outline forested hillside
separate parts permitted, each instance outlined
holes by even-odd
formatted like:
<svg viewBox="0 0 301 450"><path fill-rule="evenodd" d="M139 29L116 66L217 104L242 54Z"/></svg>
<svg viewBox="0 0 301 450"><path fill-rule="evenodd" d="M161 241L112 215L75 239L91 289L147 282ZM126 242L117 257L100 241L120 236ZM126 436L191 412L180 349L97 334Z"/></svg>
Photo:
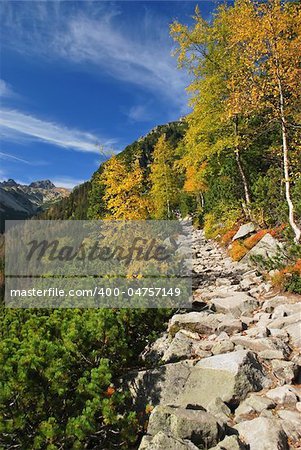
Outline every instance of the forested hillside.
<svg viewBox="0 0 301 450"><path fill-rule="evenodd" d="M191 112L181 121L159 126L101 165L88 182L76 188L69 197L52 207L39 218L47 219L169 219L190 214L196 227L203 227L207 238L216 238L221 245L229 246L232 258L239 261L268 230L284 242L288 259L285 263L270 260L268 269L277 270L277 288L301 292L300 245L301 209L301 2L237 0L234 5L219 7L210 22L203 19L197 8L192 27L176 22L171 25L171 35L175 41L179 70L188 70L192 81L189 87ZM137 415L132 405L129 391L117 386L117 380L132 369L145 365L139 354L163 329L172 312L168 310L123 309L42 310L3 310L0 347L1 373L0 447L6 449L104 449L137 449L152 407L146 403L145 413ZM232 245L232 239L240 224L251 221L258 232L247 241L238 239Z"/></svg>
<svg viewBox="0 0 301 450"><path fill-rule="evenodd" d="M37 218L44 219L52 220L59 219L63 220L70 219L81 220L89 218L91 219L99 217L104 206L102 199L103 191L99 181L99 177L103 170L103 165L101 165L96 172L92 175L91 180L76 187L72 192L69 197L51 207ZM132 164L138 157L139 163L146 173L149 172L149 167L152 161L152 155L156 142L161 135L165 134L175 148L183 137L187 126L184 121L180 121L158 126L146 135L129 145L121 152L117 155L117 159L124 160L129 170Z"/></svg>
<svg viewBox="0 0 301 450"><path fill-rule="evenodd" d="M91 183L89 181L75 187L68 197L65 198L53 205L48 208L42 213L37 216L36 215L37 219L46 220L65 220L70 219L83 220L87 218L87 212L88 198L91 187Z"/></svg>

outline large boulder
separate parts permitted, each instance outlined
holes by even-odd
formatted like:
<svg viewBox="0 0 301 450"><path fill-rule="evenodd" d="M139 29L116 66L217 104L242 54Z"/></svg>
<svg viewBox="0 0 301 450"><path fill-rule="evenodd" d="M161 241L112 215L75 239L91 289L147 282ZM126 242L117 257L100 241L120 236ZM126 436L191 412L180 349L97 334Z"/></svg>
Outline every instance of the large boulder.
<svg viewBox="0 0 301 450"><path fill-rule="evenodd" d="M297 313L278 318L269 322L267 326L268 330L278 329L282 329L287 332L290 338L291 343L296 347L301 347L301 320L300 313Z"/></svg>
<svg viewBox="0 0 301 450"><path fill-rule="evenodd" d="M264 374L261 366L254 355L250 351L240 350L235 352L212 356L199 361L192 369L184 388L179 394L175 402L180 405L193 404L197 404L205 407L219 396L224 402L236 405L247 396L250 391L256 391L260 390L267 385L267 379Z"/></svg>
<svg viewBox="0 0 301 450"><path fill-rule="evenodd" d="M129 390L136 410L145 410L146 404L158 405L159 403L172 404L174 400L184 388L194 363L188 360L164 365L157 368L133 372L120 382Z"/></svg>
<svg viewBox="0 0 301 450"><path fill-rule="evenodd" d="M180 330L176 334L172 341L162 356L162 360L167 363L168 362L174 362L178 361L182 359L187 359L191 357L193 353L193 345L198 342L198 340L190 338L186 333Z"/></svg>
<svg viewBox="0 0 301 450"><path fill-rule="evenodd" d="M251 222L248 223L243 225L242 225L232 239L232 241L243 238L249 235L255 231L255 225Z"/></svg>
<svg viewBox="0 0 301 450"><path fill-rule="evenodd" d="M248 420L249 416L255 413L259 413L259 414L263 411L272 409L276 407L276 403L272 400L258 394L251 393L238 407L235 412L235 422L240 422Z"/></svg>
<svg viewBox="0 0 301 450"><path fill-rule="evenodd" d="M278 380L280 382L283 384L288 384L292 383L296 378L297 383L298 381L298 375L300 372L300 366L296 363L293 361L285 361L276 359L271 361L271 365L273 374Z"/></svg>
<svg viewBox="0 0 301 450"><path fill-rule="evenodd" d="M211 450L247 450L247 448L240 440L236 435L230 435L232 436L227 436L216 446L210 449Z"/></svg>
<svg viewBox="0 0 301 450"><path fill-rule="evenodd" d="M281 426L280 420L261 417L259 417L252 420L242 422L235 426L235 427L239 433L240 438L248 445L250 450L288 450L288 446L287 437Z"/></svg>
<svg viewBox="0 0 301 450"><path fill-rule="evenodd" d="M296 411L288 410L279 410L278 415L281 420L281 424L283 429L289 438L293 441L298 441L301 437L301 416L300 412Z"/></svg>
<svg viewBox="0 0 301 450"><path fill-rule="evenodd" d="M279 354L283 358L289 355L290 351L289 347L280 339L276 338L254 338L247 336L242 336L234 336L230 338L232 342L236 345L240 345L247 349L257 353L274 350L278 352L275 359L279 358ZM272 358L265 358L268 359L274 359Z"/></svg>
<svg viewBox="0 0 301 450"><path fill-rule="evenodd" d="M202 409L177 408L169 406L159 405L153 411L149 419L148 430L147 429L148 434L154 436L160 431L173 436L178 439L189 440L199 448L209 448L217 444L224 435L224 431L216 420L214 416Z"/></svg>
<svg viewBox="0 0 301 450"><path fill-rule="evenodd" d="M217 313L221 313L230 314L235 317L238 318L251 312L255 310L258 306L258 302L252 297L244 292L236 292L232 295L227 297L219 297L211 299L210 303L212 304Z"/></svg>
<svg viewBox="0 0 301 450"><path fill-rule="evenodd" d="M246 255L242 258L241 262L249 264L253 262L253 258L260 257L266 259L275 257L279 255L283 255L282 248L282 244L271 235L272 234L267 233Z"/></svg>
<svg viewBox="0 0 301 450"><path fill-rule="evenodd" d="M161 431L159 431L154 437L150 436L144 436L138 450L163 450L161 449L168 450L199 450L191 441L186 440L178 439L172 436L168 435Z"/></svg>
<svg viewBox="0 0 301 450"><path fill-rule="evenodd" d="M272 400L276 402L280 405L294 405L297 403L298 399L298 395L296 391L293 386L289 385L282 385L284 386L277 387L268 391L266 394L267 397Z"/></svg>
<svg viewBox="0 0 301 450"><path fill-rule="evenodd" d="M177 314L173 316L170 320L168 330L170 335L173 336L180 330L183 329L195 332L201 334L213 334L218 327L219 321L216 314L210 314L203 312L190 312L185 314Z"/></svg>

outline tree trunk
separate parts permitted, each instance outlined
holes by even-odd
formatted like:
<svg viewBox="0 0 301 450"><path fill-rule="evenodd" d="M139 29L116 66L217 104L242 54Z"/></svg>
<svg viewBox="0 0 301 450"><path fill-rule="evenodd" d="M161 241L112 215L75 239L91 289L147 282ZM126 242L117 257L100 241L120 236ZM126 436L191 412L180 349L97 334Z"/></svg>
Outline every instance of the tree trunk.
<svg viewBox="0 0 301 450"><path fill-rule="evenodd" d="M244 189L245 197L247 208L251 203L251 197L247 179L244 170L241 160L240 155L240 151L238 147L239 146L236 146L235 151L235 156L239 171L242 181ZM238 137L238 118L236 115L234 122L235 137Z"/></svg>
<svg viewBox="0 0 301 450"><path fill-rule="evenodd" d="M204 197L203 193L201 192L197 192L196 195L196 199L198 206L202 208L203 209L205 204Z"/></svg>
<svg viewBox="0 0 301 450"><path fill-rule="evenodd" d="M301 230L298 226L295 221L294 206L291 198L290 187L289 161L288 154L287 131L284 109L284 100L281 81L280 77L278 72L278 83L279 93L280 107L281 121L282 139L283 155L285 191L287 204L289 209L289 222L292 229L295 235L295 242L299 243L301 235Z"/></svg>
<svg viewBox="0 0 301 450"><path fill-rule="evenodd" d="M251 200L248 183L247 180L241 161L240 157L240 153L238 149L236 149L235 152L235 156L238 167L241 177L243 184L245 196L245 198L247 206L250 205L251 201Z"/></svg>

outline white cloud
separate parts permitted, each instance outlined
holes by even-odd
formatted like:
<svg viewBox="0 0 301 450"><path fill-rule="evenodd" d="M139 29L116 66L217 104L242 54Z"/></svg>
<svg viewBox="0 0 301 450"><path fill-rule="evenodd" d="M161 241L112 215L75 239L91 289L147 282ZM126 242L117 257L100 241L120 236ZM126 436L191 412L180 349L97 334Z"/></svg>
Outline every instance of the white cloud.
<svg viewBox="0 0 301 450"><path fill-rule="evenodd" d="M30 162L26 160L15 156L8 153L0 152L0 159L7 160L11 160L15 162L21 162L27 164L31 164Z"/></svg>
<svg viewBox="0 0 301 450"><path fill-rule="evenodd" d="M0 97L13 97L14 95L14 93L9 84L2 79L0 79Z"/></svg>
<svg viewBox="0 0 301 450"><path fill-rule="evenodd" d="M112 146L116 141L112 139L106 140L88 132L68 128L62 125L42 120L15 110L0 109L0 133L5 139L12 140L17 140L25 137L31 140L39 140L62 148L85 152L100 153L100 145L104 148Z"/></svg>
<svg viewBox="0 0 301 450"><path fill-rule="evenodd" d="M80 179L76 179L68 177L60 177L52 179L51 180L57 188L58 187L63 187L68 189L72 189L76 186L84 182L85 180Z"/></svg>
<svg viewBox="0 0 301 450"><path fill-rule="evenodd" d="M25 55L45 58L48 62L60 59L78 65L82 71L87 71L105 73L110 77L133 84L158 97L172 107L176 107L182 115L187 109L187 97L185 89L188 83L187 74L177 69L175 58L171 56L172 42L169 36L169 19L150 12L147 8L134 18L124 15L123 10L110 2L27 2L6 2L3 17L5 33L5 44Z"/></svg>
<svg viewBox="0 0 301 450"><path fill-rule="evenodd" d="M187 78L185 74L177 69L175 60L171 55L171 46L168 36L168 24L154 18L153 22L142 31L135 29L131 32L130 24L122 25L121 21L115 23L113 18L100 20L90 18L82 15L70 19L63 32L58 33L51 49L62 57L76 63L96 65L112 77L138 85L168 99L173 103L180 104L186 101L185 87L187 83ZM162 27L165 27L165 32L162 32Z"/></svg>
<svg viewBox="0 0 301 450"><path fill-rule="evenodd" d="M141 122L150 120L152 117L152 115L148 109L148 106L144 104L140 104L142 105L136 105L130 108L128 112L127 113L128 118L132 121L135 122Z"/></svg>

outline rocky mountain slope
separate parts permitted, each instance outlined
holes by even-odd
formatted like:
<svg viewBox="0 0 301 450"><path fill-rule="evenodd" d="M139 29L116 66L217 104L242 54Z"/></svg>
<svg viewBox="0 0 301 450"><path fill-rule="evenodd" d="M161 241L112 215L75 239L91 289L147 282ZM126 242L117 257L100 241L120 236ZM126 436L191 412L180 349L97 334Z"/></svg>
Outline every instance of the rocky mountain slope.
<svg viewBox="0 0 301 450"><path fill-rule="evenodd" d="M139 450L195 450L199 449L224 450L284 450L300 448L301 442L301 308L300 295L278 295L256 270L245 264L233 262L215 242L206 240L201 230L193 230L193 248L195 255L193 274L194 289L192 311L180 311L171 318L166 333L151 346L147 348L142 356L146 364L154 368L133 373L125 380L132 393L136 408L142 410L147 405L148 411L152 410L149 419L147 433L143 438ZM185 238L181 243L185 247Z"/></svg>
<svg viewBox="0 0 301 450"><path fill-rule="evenodd" d="M36 214L44 208L53 203L69 195L70 191L68 189L56 187L50 180L45 180L33 182L29 186L19 184L10 178L9 180L0 182L0 213L1 217L0 222L0 232L4 232L4 226L5 220L22 219L28 218Z"/></svg>

